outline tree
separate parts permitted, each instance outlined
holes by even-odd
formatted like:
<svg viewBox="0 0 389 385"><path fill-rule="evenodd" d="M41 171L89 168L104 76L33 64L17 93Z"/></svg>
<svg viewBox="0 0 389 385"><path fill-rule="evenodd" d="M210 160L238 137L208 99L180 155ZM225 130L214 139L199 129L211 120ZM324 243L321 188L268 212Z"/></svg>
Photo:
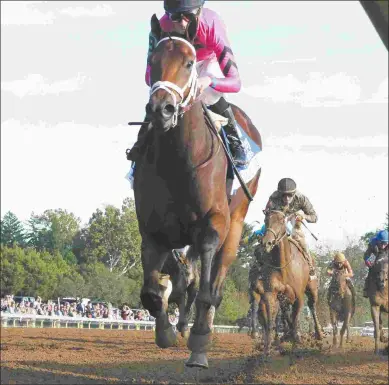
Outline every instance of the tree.
<svg viewBox="0 0 389 385"><path fill-rule="evenodd" d="M26 243L26 239L25 230L23 224L19 221L18 217L9 210L4 216L1 222L1 244L12 247L14 243L20 246L24 246Z"/></svg>
<svg viewBox="0 0 389 385"><path fill-rule="evenodd" d="M85 242L84 260L88 263L93 263L102 262L107 266L110 272L116 271L118 275L123 275L136 266L140 265L140 248L141 242L133 199L125 199L121 209L117 208L112 205L106 205L104 212L98 209L92 216L87 227L84 232Z"/></svg>
<svg viewBox="0 0 389 385"><path fill-rule="evenodd" d="M80 230L80 219L76 217L73 213L69 213L65 210L59 209L54 210L46 210L43 214L39 215L32 214L28 223L30 228L29 235L29 245L39 250L49 250L50 252L54 252L58 251L63 257L71 251L72 251L73 245L73 241L76 235Z"/></svg>

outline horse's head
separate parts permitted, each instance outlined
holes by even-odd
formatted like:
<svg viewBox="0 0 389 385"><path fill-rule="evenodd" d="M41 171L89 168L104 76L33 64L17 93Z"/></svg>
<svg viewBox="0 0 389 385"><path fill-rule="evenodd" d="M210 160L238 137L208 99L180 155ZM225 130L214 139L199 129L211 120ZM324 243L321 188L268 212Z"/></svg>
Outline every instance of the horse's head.
<svg viewBox="0 0 389 385"><path fill-rule="evenodd" d="M384 290L385 287L388 283L388 257L380 257L382 258L377 258L377 260L374 265L373 270L373 275L374 275L377 286L380 291Z"/></svg>
<svg viewBox="0 0 389 385"><path fill-rule="evenodd" d="M151 21L151 28L153 35L157 38L158 42L156 47L153 52L150 60L151 66L151 85L149 102L146 107L146 112L153 122L153 126L166 132L177 124L178 117L183 108L187 106L196 96L197 88L196 53L193 42L197 32L197 20L194 14L190 21L186 30L185 35L167 34L162 31L158 18L153 14Z"/></svg>
<svg viewBox="0 0 389 385"><path fill-rule="evenodd" d="M287 219L284 213L280 211L274 210L269 210L266 214L265 218L266 232L262 239L262 244L266 252L269 253L274 247L276 245L286 236L286 223Z"/></svg>

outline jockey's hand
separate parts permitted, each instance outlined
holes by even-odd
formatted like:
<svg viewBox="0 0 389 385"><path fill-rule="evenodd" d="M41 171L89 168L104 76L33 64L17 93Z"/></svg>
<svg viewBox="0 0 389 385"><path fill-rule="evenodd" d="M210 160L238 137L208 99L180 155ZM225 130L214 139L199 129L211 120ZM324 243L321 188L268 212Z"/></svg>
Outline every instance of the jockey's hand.
<svg viewBox="0 0 389 385"><path fill-rule="evenodd" d="M305 219L305 214L302 210L298 210L295 214L296 215L296 219L297 221L301 221Z"/></svg>
<svg viewBox="0 0 389 385"><path fill-rule="evenodd" d="M207 88L211 85L212 81L212 80L209 76L205 76L203 77L199 77L197 80L198 85L198 89L197 98L199 98L206 88Z"/></svg>

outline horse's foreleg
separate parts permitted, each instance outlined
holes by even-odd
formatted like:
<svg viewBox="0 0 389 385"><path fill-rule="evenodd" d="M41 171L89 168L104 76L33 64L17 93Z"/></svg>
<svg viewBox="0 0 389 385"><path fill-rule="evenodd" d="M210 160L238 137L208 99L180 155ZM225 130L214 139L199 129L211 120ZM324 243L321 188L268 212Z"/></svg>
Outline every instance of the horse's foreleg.
<svg viewBox="0 0 389 385"><path fill-rule="evenodd" d="M308 289L306 293L308 298L308 306L310 310L314 322L315 332L315 338L318 340L322 340L324 337L317 313L318 293L318 282L317 280L313 280L308 283Z"/></svg>
<svg viewBox="0 0 389 385"><path fill-rule="evenodd" d="M384 335L383 329L382 316L382 311L380 308L379 313L379 324L380 338L380 342L384 343L387 342L387 338Z"/></svg>
<svg viewBox="0 0 389 385"><path fill-rule="evenodd" d="M330 308L330 319L332 327L333 335L333 347L336 347L337 345L337 335L338 331L337 324L337 318L336 311Z"/></svg>
<svg viewBox="0 0 389 385"><path fill-rule="evenodd" d="M380 318L379 320L380 311L379 306L377 306L371 305L371 314L374 325L374 329L375 347L375 354L378 354L379 350L379 330Z"/></svg>
<svg viewBox="0 0 389 385"><path fill-rule="evenodd" d="M252 293L251 314L251 338L255 339L259 337L258 328L258 314L260 298L260 294Z"/></svg>
<svg viewBox="0 0 389 385"><path fill-rule="evenodd" d="M191 330L187 345L192 352L190 358L185 364L190 367L195 367L208 368L208 364L206 352L210 342L211 330L215 309L211 294L211 271L213 259L220 246L224 241L229 222L229 218L221 214L217 213L210 218L210 225L201 231L197 236L195 240L195 246L200 255L201 261L201 266L200 287L195 301L196 307L196 314L193 326Z"/></svg>
<svg viewBox="0 0 389 385"><path fill-rule="evenodd" d="M344 346L343 345L343 341L345 332L347 332L347 337L346 342L350 342L349 335L349 323L351 315L351 311L350 310L344 318L344 320L340 333L340 347Z"/></svg>
<svg viewBox="0 0 389 385"><path fill-rule="evenodd" d="M304 302L302 297L297 297L295 301L292 306L292 328L293 338L296 343L300 343L301 342L301 338L299 334L299 316L303 306Z"/></svg>
<svg viewBox="0 0 389 385"><path fill-rule="evenodd" d="M142 241L142 263L144 274L144 282L140 295L143 306L148 310L152 316L156 318L156 328L155 341L158 346L162 348L166 348L172 346L176 340L176 335L169 321L167 312L169 296L172 290L172 284L168 276L160 274L160 272L168 255L167 251L160 251L154 246L152 241Z"/></svg>

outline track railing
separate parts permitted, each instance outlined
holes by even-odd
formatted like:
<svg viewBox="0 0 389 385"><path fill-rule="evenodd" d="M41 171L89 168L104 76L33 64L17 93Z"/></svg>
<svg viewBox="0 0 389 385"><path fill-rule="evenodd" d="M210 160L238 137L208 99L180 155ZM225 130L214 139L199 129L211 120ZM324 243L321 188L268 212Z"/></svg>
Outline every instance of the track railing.
<svg viewBox="0 0 389 385"><path fill-rule="evenodd" d="M28 314L20 314L4 313L2 312L0 316L0 320L2 328L11 327L51 328L70 328L93 329L105 329L128 330L155 330L155 321L123 320L101 318L73 317L59 316L47 316ZM219 333L234 333L238 332L238 326L220 325L213 325L213 331Z"/></svg>

